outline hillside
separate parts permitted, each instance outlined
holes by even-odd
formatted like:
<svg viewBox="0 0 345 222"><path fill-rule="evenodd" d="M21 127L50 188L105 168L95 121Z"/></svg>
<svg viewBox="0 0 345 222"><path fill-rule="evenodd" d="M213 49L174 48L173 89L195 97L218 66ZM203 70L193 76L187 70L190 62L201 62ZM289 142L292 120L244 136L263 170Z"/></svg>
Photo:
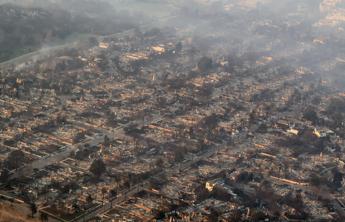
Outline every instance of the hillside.
<svg viewBox="0 0 345 222"><path fill-rule="evenodd" d="M91 34L102 35L114 33L129 28L133 26L130 18L123 20L119 24L117 15L103 14L104 10L98 10L106 6L99 4L97 8L98 16L91 10L93 4L84 7L84 9L77 14L73 13L73 9L77 8L78 5L70 3L70 11L58 7L53 10L53 4L44 8L19 6L19 5L5 3L7 4L0 5L0 62L2 62L26 53L36 50L45 45L56 44L73 35L80 34ZM110 7L108 10L112 10Z"/></svg>

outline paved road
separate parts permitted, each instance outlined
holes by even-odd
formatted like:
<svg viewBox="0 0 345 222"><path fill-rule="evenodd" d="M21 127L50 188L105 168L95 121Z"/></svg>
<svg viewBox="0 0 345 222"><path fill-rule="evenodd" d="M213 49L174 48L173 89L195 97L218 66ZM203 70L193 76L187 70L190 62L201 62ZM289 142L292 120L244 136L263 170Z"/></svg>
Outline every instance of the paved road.
<svg viewBox="0 0 345 222"><path fill-rule="evenodd" d="M97 135L92 138L87 139L80 143L72 145L67 145L60 148L58 152L49 155L45 157L38 160L32 162L22 167L17 169L11 176L10 179L13 179L18 178L32 174L34 169L41 169L45 167L61 161L69 157L71 153L72 152L77 150L79 146L84 146L87 144L90 146L96 146L103 142L104 140L104 136L106 135L110 138L112 139L114 134L117 132L118 133L122 132L122 128L117 128L111 133L107 132L103 130L102 129L102 134L98 135Z"/></svg>
<svg viewBox="0 0 345 222"><path fill-rule="evenodd" d="M100 144L104 141L104 136L107 135L110 139L114 139L114 138L124 134L123 129L131 123L109 130L101 128L97 128L98 131L101 132L101 135L97 135L80 143L72 145L67 145L60 148L60 152L57 152L45 157L38 160L32 162L14 171L14 172L10 177L10 179L21 178L19 177L27 176L32 174L34 169L42 169L45 167L61 161L69 157L72 151L77 151L78 147L83 146L87 144L90 146L96 146ZM67 120L72 123L86 128L90 128L91 126L81 122L73 120ZM156 123L162 120L164 117L158 116L152 120L150 124Z"/></svg>
<svg viewBox="0 0 345 222"><path fill-rule="evenodd" d="M131 188L122 192L121 191L122 195L116 198L102 206L96 210L91 212L88 212L72 222L83 222L91 220L91 219L108 211L114 206L128 200L128 198L139 192L150 188L150 179L148 179L143 181L143 182L131 187ZM199 155L190 158L191 160L177 164L172 166L166 170L158 173L151 177L158 177L164 174L169 177L182 171L186 171L190 169L192 165L203 159L208 158L215 154L220 150L225 149L230 147L226 145L218 145L214 147L207 150ZM283 181L279 181L275 180L268 175L267 178L273 183L281 183L289 185L305 191L305 192L314 193L323 199L328 200L340 217L340 218L345 219L345 209L341 205L336 197L332 194L326 191L318 192L316 187L299 185L295 184L285 183Z"/></svg>
<svg viewBox="0 0 345 222"><path fill-rule="evenodd" d="M121 191L121 195L116 198L112 199L110 202L103 205L96 209L86 213L77 218L72 221L74 222L83 222L88 221L94 218L98 215L100 215L112 209L112 207L121 203L125 201L130 197L140 192L150 188L150 179L154 177L159 177L164 174L169 177L180 172L189 170L192 165L203 159L208 158L215 154L220 150L229 147L225 145L218 145L203 152L196 156L190 155L190 160L185 162L179 163L170 167L166 170L158 173L154 175L149 179L145 180L140 183L133 186L129 189ZM188 159L188 155L187 157L186 159Z"/></svg>
<svg viewBox="0 0 345 222"><path fill-rule="evenodd" d="M95 137L91 139L87 139L87 140L75 145L67 145L60 148L60 152L54 153L48 156L32 162L14 171L14 172L10 177L10 179L21 178L19 177L27 176L32 174L34 169L41 169L45 167L61 161L69 157L72 151L76 151L80 145L81 146L88 144L91 146L96 146L104 141L104 137L105 136L101 135Z"/></svg>

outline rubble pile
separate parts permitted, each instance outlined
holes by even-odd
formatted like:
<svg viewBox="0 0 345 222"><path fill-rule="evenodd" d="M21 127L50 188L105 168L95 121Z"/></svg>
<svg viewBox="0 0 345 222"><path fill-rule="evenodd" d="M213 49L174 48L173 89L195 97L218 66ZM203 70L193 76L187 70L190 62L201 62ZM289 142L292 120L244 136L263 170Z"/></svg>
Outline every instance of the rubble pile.
<svg viewBox="0 0 345 222"><path fill-rule="evenodd" d="M220 49L217 41L209 47L207 53L195 42L172 29L148 30L132 30L96 39L99 43L72 50L63 50L57 58L47 57L38 62L29 61L0 71L0 131L1 195L18 199L37 207L41 215L61 221L299 221L341 221L345 219L344 190L345 94L329 80L320 78L319 74L300 64L286 62L265 53L241 53ZM262 31L279 32L273 24L266 22ZM302 39L306 37L293 33L295 38Z"/></svg>

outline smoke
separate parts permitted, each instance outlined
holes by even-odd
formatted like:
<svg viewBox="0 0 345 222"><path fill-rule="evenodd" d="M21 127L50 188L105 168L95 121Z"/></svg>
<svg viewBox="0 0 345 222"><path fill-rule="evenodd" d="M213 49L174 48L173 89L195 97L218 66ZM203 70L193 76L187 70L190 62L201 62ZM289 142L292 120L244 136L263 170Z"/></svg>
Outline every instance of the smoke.
<svg viewBox="0 0 345 222"><path fill-rule="evenodd" d="M339 67L345 59L343 50L345 31L345 0L339 0L203 0L92 0L2 0L0 3L9 3L16 4L26 7L38 7L53 11L59 9L67 12L75 18L79 16L81 25L87 20L94 21L94 26L90 25L92 22L87 23L86 27L95 27L92 34L105 35L121 31L114 29L125 23L132 28L136 27L145 30L156 28L175 30L178 37L182 39L190 38L192 43L205 54L234 54L238 56L253 52L272 57L276 61L283 60L294 66L304 66L316 73L330 73L339 72Z"/></svg>

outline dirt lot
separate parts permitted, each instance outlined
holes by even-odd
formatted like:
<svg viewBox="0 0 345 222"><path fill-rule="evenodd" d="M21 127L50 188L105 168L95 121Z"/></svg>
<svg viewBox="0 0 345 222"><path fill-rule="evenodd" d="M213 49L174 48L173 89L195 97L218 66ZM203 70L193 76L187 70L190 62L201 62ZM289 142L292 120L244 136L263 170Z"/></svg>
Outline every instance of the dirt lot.
<svg viewBox="0 0 345 222"><path fill-rule="evenodd" d="M4 202L0 203L0 222L38 222L39 220L34 218L34 219L28 217L29 213L30 215L29 209L22 205L14 204L7 202Z"/></svg>

